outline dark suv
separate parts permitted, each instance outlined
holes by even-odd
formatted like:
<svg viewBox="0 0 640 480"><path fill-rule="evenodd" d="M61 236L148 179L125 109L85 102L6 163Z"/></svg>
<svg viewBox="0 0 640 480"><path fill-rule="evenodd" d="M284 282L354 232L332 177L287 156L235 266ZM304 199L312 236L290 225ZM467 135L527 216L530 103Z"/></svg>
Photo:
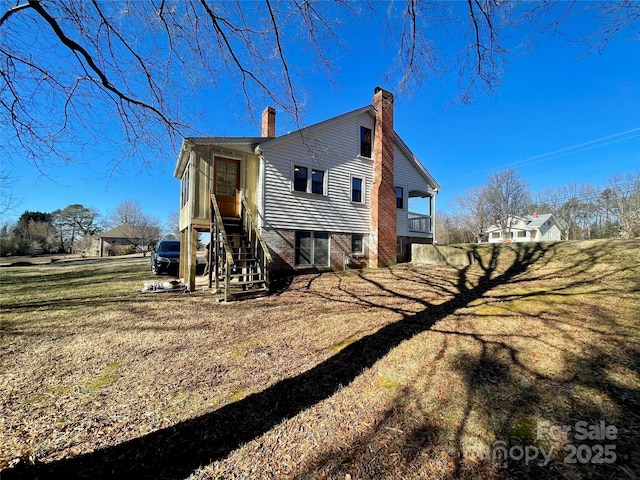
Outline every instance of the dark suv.
<svg viewBox="0 0 640 480"><path fill-rule="evenodd" d="M154 248L151 257L151 270L154 275L159 275L162 273L177 273L179 264L180 250L180 244L179 240L161 240Z"/></svg>

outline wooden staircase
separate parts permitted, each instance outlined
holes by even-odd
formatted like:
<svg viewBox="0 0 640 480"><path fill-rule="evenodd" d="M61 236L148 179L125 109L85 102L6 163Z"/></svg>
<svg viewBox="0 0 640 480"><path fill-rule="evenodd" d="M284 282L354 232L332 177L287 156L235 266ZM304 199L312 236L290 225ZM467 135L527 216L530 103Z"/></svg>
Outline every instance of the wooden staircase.
<svg viewBox="0 0 640 480"><path fill-rule="evenodd" d="M215 293L223 293L225 301L265 295L269 292L269 272L272 262L271 256L250 214L245 200L242 199L241 217L221 217L215 195L211 195L212 212L210 257L209 287L213 288L215 282Z"/></svg>

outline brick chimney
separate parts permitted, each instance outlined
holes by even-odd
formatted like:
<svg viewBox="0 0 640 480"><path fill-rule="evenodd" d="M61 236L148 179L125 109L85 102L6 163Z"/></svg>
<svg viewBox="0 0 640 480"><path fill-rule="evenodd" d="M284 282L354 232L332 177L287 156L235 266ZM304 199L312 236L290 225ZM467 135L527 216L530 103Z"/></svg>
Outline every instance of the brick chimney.
<svg viewBox="0 0 640 480"><path fill-rule="evenodd" d="M536 211L534 211L532 217L534 218L538 218L538 212Z"/></svg>
<svg viewBox="0 0 640 480"><path fill-rule="evenodd" d="M266 107L262 114L262 137L275 137L275 122L276 112L275 108L271 107Z"/></svg>
<svg viewBox="0 0 640 480"><path fill-rule="evenodd" d="M397 260L396 201L394 178L394 146L395 142L394 125L394 98L392 94L377 86L374 91L373 105L376 110L376 116L373 151L374 163L374 180L371 195L371 210L370 214L371 242L369 265L373 267L383 267L396 264Z"/></svg>

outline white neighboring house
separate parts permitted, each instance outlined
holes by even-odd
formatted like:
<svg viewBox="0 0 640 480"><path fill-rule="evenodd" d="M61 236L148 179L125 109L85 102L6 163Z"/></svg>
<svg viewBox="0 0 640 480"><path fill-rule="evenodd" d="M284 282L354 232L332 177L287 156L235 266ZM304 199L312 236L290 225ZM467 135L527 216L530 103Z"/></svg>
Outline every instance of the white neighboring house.
<svg viewBox="0 0 640 480"><path fill-rule="evenodd" d="M533 215L528 215L523 217L515 216L511 218L511 232L502 232L499 226L494 224L487 229L488 241L490 243L530 242L547 241L557 241L561 240L561 232L558 226L558 223L553 214L537 214L535 211Z"/></svg>

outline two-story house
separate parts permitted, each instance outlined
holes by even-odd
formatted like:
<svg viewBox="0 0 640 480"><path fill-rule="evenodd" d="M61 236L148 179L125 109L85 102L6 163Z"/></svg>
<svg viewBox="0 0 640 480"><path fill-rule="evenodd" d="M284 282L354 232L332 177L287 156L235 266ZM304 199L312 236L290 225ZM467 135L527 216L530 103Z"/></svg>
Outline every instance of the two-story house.
<svg viewBox="0 0 640 480"><path fill-rule="evenodd" d="M510 227L509 231L500 228L500 226L495 224L490 226L487 230L488 243L498 243L552 241L561 241L561 231L553 214L539 214L535 211L533 214L522 217L516 216L509 217Z"/></svg>
<svg viewBox="0 0 640 480"><path fill-rule="evenodd" d="M197 231L211 232L211 281L217 282L226 275L226 285L262 285L269 270L342 269L346 265L377 267L388 266L407 259L411 243L433 243L435 228L435 200L440 186L394 130L394 99L392 94L376 87L372 104L281 136L275 136L275 109L268 107L262 116L262 137L209 137L184 139L174 174L181 181L180 224L182 248L180 274L192 290L195 284L196 246ZM425 213L409 212L409 199L421 197ZM256 261L258 265L250 265L246 257Z"/></svg>

